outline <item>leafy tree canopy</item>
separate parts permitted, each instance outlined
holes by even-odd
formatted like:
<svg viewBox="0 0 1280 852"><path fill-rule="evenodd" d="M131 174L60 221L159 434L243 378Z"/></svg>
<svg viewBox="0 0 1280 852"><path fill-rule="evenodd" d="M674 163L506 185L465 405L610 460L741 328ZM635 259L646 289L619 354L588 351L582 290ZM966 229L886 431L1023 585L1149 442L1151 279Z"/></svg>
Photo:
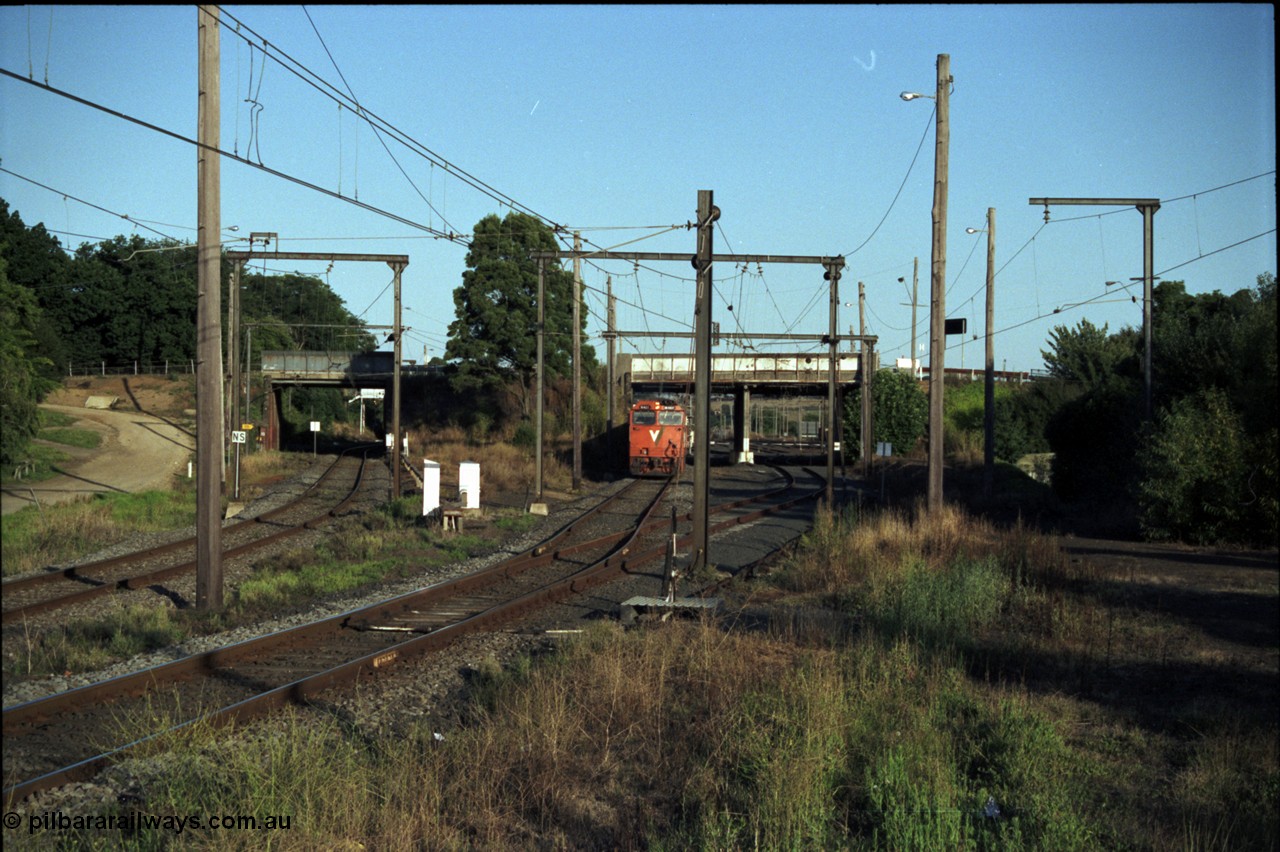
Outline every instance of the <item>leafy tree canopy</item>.
<svg viewBox="0 0 1280 852"><path fill-rule="evenodd" d="M512 211L503 220L491 214L476 224L462 285L454 290L455 318L451 324L444 357L457 363L453 383L457 391L477 390L517 381L527 390L536 373L538 263L529 256L532 251L553 251L558 249L553 231L534 217ZM569 374L572 354L572 275L555 262L546 262L544 277L544 360L547 379ZM583 368L592 369L596 362L593 348L582 344ZM581 311L581 326L586 327L586 311Z"/></svg>
<svg viewBox="0 0 1280 852"><path fill-rule="evenodd" d="M1054 328L1045 358L1053 374L1083 383L1082 395L1058 408L1046 430L1054 454L1054 487L1063 497L1112 506L1139 504L1141 526L1152 536L1174 536L1195 540L1274 541L1277 500L1276 451L1277 371L1277 317L1274 274L1259 275L1256 286L1227 296L1218 291L1191 296L1181 281L1164 282L1154 289L1152 363L1155 422L1145 423L1141 414L1142 380L1127 353L1137 353L1137 333L1129 330L1111 336L1083 321L1077 329Z"/></svg>
<svg viewBox="0 0 1280 852"><path fill-rule="evenodd" d="M70 261L58 240L38 224L28 229L17 212L12 210L4 199L0 199L0 257L7 262L9 283L30 291L38 306L43 309L30 329L45 360L36 367L42 378L54 379L67 360L66 332L51 306L65 298Z"/></svg>
<svg viewBox="0 0 1280 852"><path fill-rule="evenodd" d="M294 273L267 276L245 272L242 276L242 323L255 323L254 336L269 335L273 344L267 344L267 337L253 341L254 350L269 349L364 351L376 348L380 341L362 328L361 320L347 309L343 300L319 277Z"/></svg>
<svg viewBox="0 0 1280 852"><path fill-rule="evenodd" d="M0 258L8 262L8 281L30 295L38 308L28 330L43 358L34 364L42 378L55 379L66 374L69 365L82 367L103 362L116 367L137 362L145 368L195 358L196 288L196 249L173 240L147 240L136 234L78 246L72 257L40 224L30 227L0 198ZM320 349L365 350L376 348L378 341L366 331L326 282L312 275L242 275L242 323L256 325L251 337L255 363L262 349ZM225 324L232 264L224 262L221 307Z"/></svg>
<svg viewBox="0 0 1280 852"><path fill-rule="evenodd" d="M1134 332L1126 330L1114 335L1108 335L1106 324L1099 328L1084 318L1075 328L1057 326L1051 330L1049 338L1050 349L1041 352L1046 368L1053 377L1082 383L1085 387L1096 387L1136 357L1137 336Z"/></svg>
<svg viewBox="0 0 1280 852"><path fill-rule="evenodd" d="M895 455L906 455L912 451L920 437L924 434L928 413L928 399L910 372L887 369L876 372L871 381L872 404L873 442L890 442ZM847 458L860 458L861 398L862 388L844 396L844 438Z"/></svg>
<svg viewBox="0 0 1280 852"><path fill-rule="evenodd" d="M37 371L40 362L46 360L40 355L34 331L41 321L41 312L30 291L8 281L6 261L0 251L0 462L8 464L18 459L38 427L37 404L52 385L46 380L41 379Z"/></svg>
<svg viewBox="0 0 1280 852"><path fill-rule="evenodd" d="M83 244L76 252L76 275L71 284L71 299L78 303L77 313L90 318L90 324L99 332L100 358L112 363L137 362L148 365L188 359L195 356L196 290L196 250L173 240L149 241L135 234L131 237L118 236L97 244Z"/></svg>

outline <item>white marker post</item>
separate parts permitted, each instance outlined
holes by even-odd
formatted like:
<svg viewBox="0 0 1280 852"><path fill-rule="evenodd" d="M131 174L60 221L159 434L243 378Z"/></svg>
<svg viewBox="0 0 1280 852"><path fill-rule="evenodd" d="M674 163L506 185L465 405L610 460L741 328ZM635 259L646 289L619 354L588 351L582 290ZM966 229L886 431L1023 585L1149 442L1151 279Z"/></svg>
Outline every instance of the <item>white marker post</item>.
<svg viewBox="0 0 1280 852"><path fill-rule="evenodd" d="M240 470L240 465L241 447L246 441L246 432L242 430L231 430L231 441L235 446L235 467L234 490L233 499L239 500Z"/></svg>
<svg viewBox="0 0 1280 852"><path fill-rule="evenodd" d="M480 464L464 460L459 467L459 490L463 508L472 509L480 507Z"/></svg>
<svg viewBox="0 0 1280 852"><path fill-rule="evenodd" d="M317 446L318 434L321 425L319 421L310 421L310 429L313 435L313 459L317 454Z"/></svg>
<svg viewBox="0 0 1280 852"><path fill-rule="evenodd" d="M423 502L422 515L428 518L440 508L440 487L441 469L439 463L428 459L423 459Z"/></svg>

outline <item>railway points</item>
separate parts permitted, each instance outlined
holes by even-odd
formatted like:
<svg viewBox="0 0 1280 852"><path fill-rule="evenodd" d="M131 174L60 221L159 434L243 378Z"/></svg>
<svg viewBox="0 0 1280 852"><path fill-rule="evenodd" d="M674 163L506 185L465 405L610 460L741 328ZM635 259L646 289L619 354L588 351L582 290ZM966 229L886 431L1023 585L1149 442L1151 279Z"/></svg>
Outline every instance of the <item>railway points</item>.
<svg viewBox="0 0 1280 852"><path fill-rule="evenodd" d="M660 561L670 525L664 517L635 523L635 509L617 510L626 498L617 496L591 513L597 519L608 515L631 516L632 531L599 536L595 521L574 520L559 531L557 538L543 543L487 572L505 582L555 564L560 579L540 578L522 593L507 592L505 601L478 599L474 587L490 582L473 575L418 593L289 630L127 676L5 709L7 798L15 798L96 772L117 757L110 752L51 759L46 753L41 767L33 769L33 754L57 752L51 743L84 742L83 730L97 724L80 715L69 725L78 733L74 738L52 721L71 708L118 713L121 707L104 696L142 692L144 696L118 700L163 700L162 677L176 677L182 683L194 672L214 672L214 679L188 693L183 706L200 708L211 720L244 717L311 696L346 680L380 674L418 655L440 648L473 631L492 629L487 622L523 618L560 600L570 609L616 575L641 588L656 575L641 566L645 559ZM758 504L772 500L774 511L814 497L818 476L798 487L794 475L781 472L761 479L763 468L747 471L746 480L729 474L717 490L716 530L745 525L769 512ZM642 488L663 490L648 507L649 513L674 487L676 504L680 504L679 482L638 480L617 493L623 495ZM424 596L453 595L452 601L428 616ZM327 633L333 638L330 650L307 649L312 635ZM44 731L43 745L22 745L25 731ZM271 643L292 649L281 657L264 651ZM562 542L567 535L590 536L588 541L570 546ZM628 592L614 594L613 615ZM760 494L765 479L773 479L768 497ZM19 781L12 780L38 771L44 774ZM684 513L679 520L686 528L690 518Z"/></svg>

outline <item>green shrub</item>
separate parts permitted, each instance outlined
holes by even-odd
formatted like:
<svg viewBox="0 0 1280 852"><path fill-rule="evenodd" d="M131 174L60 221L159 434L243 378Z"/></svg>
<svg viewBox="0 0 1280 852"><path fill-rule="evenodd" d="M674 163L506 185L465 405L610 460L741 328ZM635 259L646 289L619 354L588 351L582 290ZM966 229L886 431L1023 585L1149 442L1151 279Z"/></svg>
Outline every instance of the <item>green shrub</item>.
<svg viewBox="0 0 1280 852"><path fill-rule="evenodd" d="M1179 400L1159 417L1153 432L1139 453L1142 475L1137 491L1143 532L1154 539L1178 538L1199 544L1227 540L1246 541L1266 534L1264 530L1248 529L1246 507L1249 471L1246 459L1247 443L1239 418L1223 392L1209 388Z"/></svg>
<svg viewBox="0 0 1280 852"><path fill-rule="evenodd" d="M994 455L998 459L1014 463L1031 451L1032 443L1026 424L1018 415L1018 405L1010 395L998 396L995 401L994 424Z"/></svg>
<svg viewBox="0 0 1280 852"><path fill-rule="evenodd" d="M537 440L536 429L531 421L523 420L516 428L510 442L515 446L522 449L531 450L535 449Z"/></svg>
<svg viewBox="0 0 1280 852"><path fill-rule="evenodd" d="M1047 433L1051 450L1054 454L1052 478L1055 492L1066 501L1086 501L1095 506L1129 502L1129 494L1137 476L1136 460L1142 414L1142 391L1138 383L1119 376L1113 377L1063 406L1048 424Z"/></svg>
<svg viewBox="0 0 1280 852"><path fill-rule="evenodd" d="M1008 595L1010 584L993 557L981 560L958 559L941 570L932 569L920 560L911 564L900 574L888 575L879 583L873 583L866 605L868 618L883 634L896 635L904 634L927 644L935 645L956 640L988 625L996 618Z"/></svg>
<svg viewBox="0 0 1280 852"><path fill-rule="evenodd" d="M907 455L913 450L920 437L924 435L928 409L928 400L911 373L894 370L881 370L872 378L873 422L873 441L891 443L895 455ZM844 398L844 439L849 457L853 459L860 458L861 398L861 388Z"/></svg>

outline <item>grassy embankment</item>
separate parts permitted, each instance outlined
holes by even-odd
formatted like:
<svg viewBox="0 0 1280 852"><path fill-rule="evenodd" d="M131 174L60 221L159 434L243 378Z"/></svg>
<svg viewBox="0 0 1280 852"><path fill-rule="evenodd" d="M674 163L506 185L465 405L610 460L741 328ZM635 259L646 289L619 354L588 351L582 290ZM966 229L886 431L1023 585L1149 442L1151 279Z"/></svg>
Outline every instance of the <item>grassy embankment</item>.
<svg viewBox="0 0 1280 852"><path fill-rule="evenodd" d="M74 418L60 412L38 409L39 427L36 435L37 441L28 445L21 471L16 470L16 466L8 466L0 471L0 483L6 486L19 486L23 484L44 481L57 475L56 467L70 456L45 442L86 449L96 448L101 443L101 435L93 430L69 428L75 422Z"/></svg>
<svg viewBox="0 0 1280 852"><path fill-rule="evenodd" d="M745 619L723 623L673 623L629 633L603 623L558 655L508 669L484 665L463 723L443 733L411 720L395 731L368 731L322 709L292 711L281 725L251 733L252 748L197 726L165 741L164 770L142 794L148 813L212 812L290 817L289 831L140 836L139 845L235 848L834 848L911 849L1274 848L1280 837L1275 802L1280 791L1273 671L1270 692L1221 688L1243 674L1229 655L1208 656L1198 623L1167 612L1137 607L1124 581L1067 559L1054 542L1017 528L1004 532L950 510L923 520L892 512L861 519L820 515L813 533L782 568L751 588L759 606L770 600L782 629L762 629ZM143 734L160 720L134 719L127 733Z"/></svg>

